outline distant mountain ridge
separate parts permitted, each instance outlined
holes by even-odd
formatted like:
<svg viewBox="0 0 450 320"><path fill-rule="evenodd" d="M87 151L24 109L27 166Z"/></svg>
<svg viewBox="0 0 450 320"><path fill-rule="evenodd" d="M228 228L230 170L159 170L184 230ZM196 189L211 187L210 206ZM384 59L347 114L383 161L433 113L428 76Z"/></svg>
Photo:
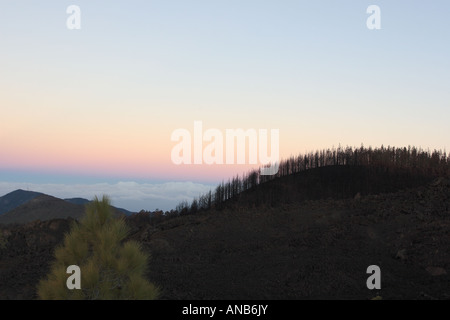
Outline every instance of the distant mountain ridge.
<svg viewBox="0 0 450 320"><path fill-rule="evenodd" d="M53 219L71 217L78 220L85 212L85 205L91 201L83 198L74 198L62 199L38 192L30 191L19 189L0 197L0 223L8 224L9 223L26 223L35 220L39 220L43 221ZM130 215L134 213L125 209L113 207L114 212L118 215Z"/></svg>
<svg viewBox="0 0 450 320"><path fill-rule="evenodd" d="M67 199L62 199L70 203L83 205L90 203L91 201L84 198L69 198ZM136 213L123 208L113 207L119 211L123 212L126 215L130 215L134 213Z"/></svg>
<svg viewBox="0 0 450 320"><path fill-rule="evenodd" d="M67 198L62 200L75 204L77 204L84 205L90 202L90 201L84 198Z"/></svg>
<svg viewBox="0 0 450 320"><path fill-rule="evenodd" d="M27 202L33 199L38 196L43 195L43 193L31 191L27 191L19 189L0 197L0 215L6 213Z"/></svg>
<svg viewBox="0 0 450 320"><path fill-rule="evenodd" d="M84 212L84 206L71 203L58 198L42 194L4 214L0 215L0 223L8 224L11 223L25 223L37 220L43 221L61 218L66 218L70 217L76 219L80 219Z"/></svg>

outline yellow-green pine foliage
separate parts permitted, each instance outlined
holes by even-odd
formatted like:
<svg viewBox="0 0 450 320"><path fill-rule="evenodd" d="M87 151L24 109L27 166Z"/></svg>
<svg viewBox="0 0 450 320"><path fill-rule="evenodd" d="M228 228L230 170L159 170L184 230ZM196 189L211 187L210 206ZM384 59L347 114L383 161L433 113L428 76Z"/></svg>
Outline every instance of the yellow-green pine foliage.
<svg viewBox="0 0 450 320"><path fill-rule="evenodd" d="M124 242L128 233L128 229L123 219L113 217L109 200L105 195L101 201L96 198L86 206L86 214L80 221L73 224L70 231L65 235L64 243L55 250L55 260L52 265L50 273L45 280L41 280L38 286L38 295L40 299L151 299L157 299L159 289L145 279L148 256L142 251L139 244L133 241ZM66 273L67 267L71 265L76 265L80 267L81 273L81 289L68 290L66 282L71 275Z"/></svg>

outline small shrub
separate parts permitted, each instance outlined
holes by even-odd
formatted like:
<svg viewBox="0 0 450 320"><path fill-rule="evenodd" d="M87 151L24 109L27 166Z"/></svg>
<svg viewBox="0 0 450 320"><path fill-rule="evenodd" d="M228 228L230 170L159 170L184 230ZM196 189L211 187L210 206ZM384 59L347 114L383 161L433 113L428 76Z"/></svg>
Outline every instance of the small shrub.
<svg viewBox="0 0 450 320"><path fill-rule="evenodd" d="M123 219L113 217L108 197L103 197L101 202L97 198L86 207L86 213L79 223L75 222L65 236L63 245L55 249L55 260L47 279L41 280L38 286L38 296L42 299L104 299L108 300L119 299L156 299L158 295L158 288L146 280L144 276L146 271L148 256L143 252L137 242L123 242L128 234L128 229ZM76 265L80 267L81 273L81 289L69 290L66 286L67 277L71 276L65 272L69 265Z"/></svg>

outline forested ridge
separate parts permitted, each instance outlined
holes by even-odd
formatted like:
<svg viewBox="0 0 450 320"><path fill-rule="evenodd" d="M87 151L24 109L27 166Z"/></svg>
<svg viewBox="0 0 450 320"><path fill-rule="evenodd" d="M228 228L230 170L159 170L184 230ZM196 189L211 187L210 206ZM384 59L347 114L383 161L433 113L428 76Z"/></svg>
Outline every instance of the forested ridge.
<svg viewBox="0 0 450 320"><path fill-rule="evenodd" d="M190 203L183 201L179 204L173 214L187 214L212 208L221 208L225 206L232 206L239 200L239 206L254 206L267 205L272 206L284 203L295 202L312 199L353 197L356 193L364 194L386 192L393 192L402 188L418 186L440 176L450 176L450 158L445 151L439 150L432 151L410 146L401 148L382 146L378 148L366 147L340 147L320 150L291 157L280 161L278 173L272 176L266 175L260 175L260 169L253 170L239 177L238 175L220 184L213 190L196 198Z"/></svg>

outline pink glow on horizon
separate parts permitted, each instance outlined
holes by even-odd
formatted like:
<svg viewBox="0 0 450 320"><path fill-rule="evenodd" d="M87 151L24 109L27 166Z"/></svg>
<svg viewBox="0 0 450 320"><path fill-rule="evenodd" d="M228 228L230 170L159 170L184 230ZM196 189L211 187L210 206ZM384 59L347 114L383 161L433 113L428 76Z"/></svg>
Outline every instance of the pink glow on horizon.
<svg viewBox="0 0 450 320"><path fill-rule="evenodd" d="M64 153L50 148L39 152L34 148L27 148L3 149L0 164L0 169L33 171L38 172L48 172L66 174L75 174L114 177L122 177L126 179L152 179L175 180L185 180L211 182L226 180L231 177L245 173L260 166L250 165L209 165L205 164L199 165L192 164L188 165L184 164L178 165L173 164L170 158L170 152L166 152L166 156L162 157L157 154L140 153L125 154L115 150L86 150L86 154L68 150Z"/></svg>

